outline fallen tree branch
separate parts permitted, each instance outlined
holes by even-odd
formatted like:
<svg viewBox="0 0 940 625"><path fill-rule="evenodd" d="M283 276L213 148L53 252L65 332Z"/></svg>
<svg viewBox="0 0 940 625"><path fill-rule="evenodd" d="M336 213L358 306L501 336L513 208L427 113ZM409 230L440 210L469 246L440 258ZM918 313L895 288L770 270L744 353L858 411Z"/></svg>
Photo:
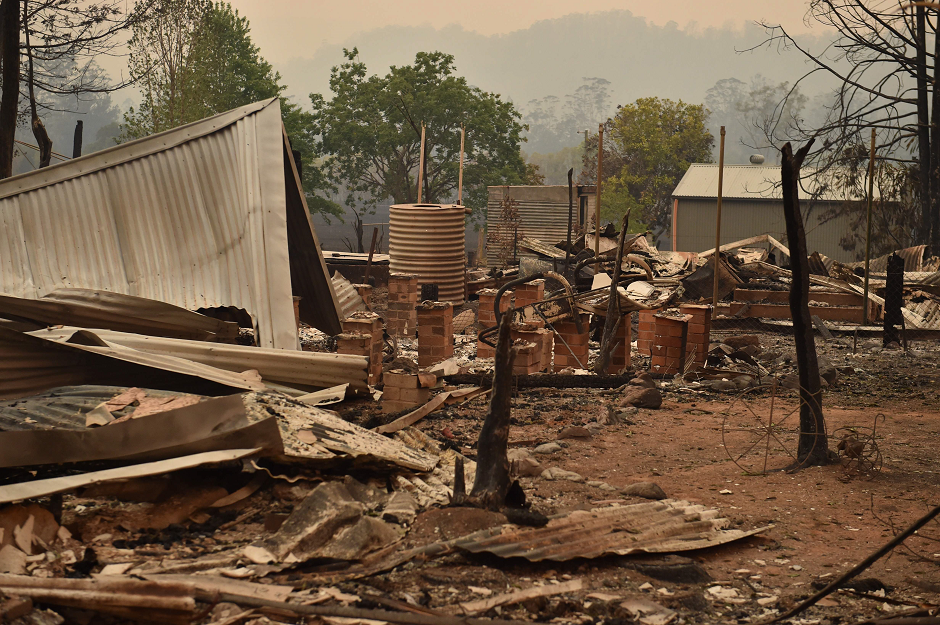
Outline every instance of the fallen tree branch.
<svg viewBox="0 0 940 625"><path fill-rule="evenodd" d="M940 506L937 506L867 558L809 598L788 611L768 621L764 622L760 625L767 625L789 619L801 613L836 590L846 582L865 570L896 547L930 521L940 513Z"/></svg>
<svg viewBox="0 0 940 625"><path fill-rule="evenodd" d="M620 375L578 375L556 374L540 374L513 376L513 388L616 388L628 383L635 376L631 373ZM468 384L478 385L484 388L490 388L492 381L489 376L484 376L476 374L460 374L446 377L445 381L449 384L457 385Z"/></svg>

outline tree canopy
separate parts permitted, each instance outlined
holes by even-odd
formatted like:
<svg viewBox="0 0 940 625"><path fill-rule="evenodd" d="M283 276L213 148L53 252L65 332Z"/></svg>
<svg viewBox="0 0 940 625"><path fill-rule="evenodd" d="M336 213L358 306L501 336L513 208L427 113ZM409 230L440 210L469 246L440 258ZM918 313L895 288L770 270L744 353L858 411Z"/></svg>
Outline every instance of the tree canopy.
<svg viewBox="0 0 940 625"><path fill-rule="evenodd" d="M264 58L251 40L249 22L227 3L204 0L159 0L150 19L135 26L131 40L129 66L132 78L140 85L143 98L139 107L130 109L125 115L121 139L126 141L166 130L248 104L274 97L280 97L282 117L293 149L301 153L304 186L311 211L338 214L339 206L315 193L326 188L327 184L316 162L316 142L313 116L281 95L285 89L280 76Z"/></svg>
<svg viewBox="0 0 940 625"><path fill-rule="evenodd" d="M386 76L370 75L355 49L344 50L345 62L333 68L330 81L333 98L328 100L319 94L311 94L316 127L322 138L321 148L331 180L345 194L347 206L370 211L380 202L415 203L419 195L417 186L422 123L426 134L425 166L422 201L432 203L455 201L457 194L461 124L465 127L464 204L476 209L486 206L486 185L525 183L528 171L520 152L521 134L524 128L512 103L503 101L499 95L485 92L455 74L454 56L440 52L419 52L410 66L392 66Z"/></svg>
<svg viewBox="0 0 940 625"><path fill-rule="evenodd" d="M705 126L707 112L704 105L695 105L652 97L638 99L633 103L620 107L616 116L605 124L604 149L604 183L602 187L602 218L618 222L628 209L632 209L632 221L648 226L656 232L662 231L669 221L671 193L692 162L711 162L711 150L714 139ZM594 182L596 178L597 134L588 141L581 178L583 182Z"/></svg>

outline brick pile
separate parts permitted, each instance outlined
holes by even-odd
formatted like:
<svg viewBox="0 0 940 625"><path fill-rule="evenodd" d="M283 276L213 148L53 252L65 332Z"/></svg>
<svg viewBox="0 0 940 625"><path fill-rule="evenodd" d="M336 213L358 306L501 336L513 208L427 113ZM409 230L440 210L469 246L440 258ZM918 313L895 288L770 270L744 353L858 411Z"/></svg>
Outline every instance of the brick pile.
<svg viewBox="0 0 940 625"><path fill-rule="evenodd" d="M615 346L611 355L609 373L619 374L631 366L632 362L631 354L632 348L632 331L631 314L626 314L622 318L615 335Z"/></svg>
<svg viewBox="0 0 940 625"><path fill-rule="evenodd" d="M704 367L710 342L711 314L711 305L684 304L679 306L680 313L691 316L688 326L686 346L686 360L689 353L694 352L693 368Z"/></svg>
<svg viewBox="0 0 940 625"><path fill-rule="evenodd" d="M654 315L662 311L662 307L655 309L638 311L638 321L637 350L638 354L646 356L652 356L652 351L653 339L655 335L655 319Z"/></svg>
<svg viewBox="0 0 940 625"><path fill-rule="evenodd" d="M517 375L533 373L548 370L551 366L554 335L551 331L531 324L527 324L523 326L514 326L511 332L511 337L514 342L522 341L536 345L537 361L526 363L524 372L517 365L523 360L529 361L528 355L525 359L517 357L517 362L514 366L514 371Z"/></svg>
<svg viewBox="0 0 940 625"><path fill-rule="evenodd" d="M369 360L369 373L368 382L373 385L378 384L382 379L383 339L382 319L377 314L370 312L357 312L342 322L343 333L338 340L338 353L350 353L367 356ZM363 342L360 337L367 336L369 342ZM343 349L351 351L340 351Z"/></svg>
<svg viewBox="0 0 940 625"><path fill-rule="evenodd" d="M498 291L495 289L483 289L478 292L479 298L477 316L477 320L481 330L487 328L492 327L496 325L495 313L494 308L496 295ZM492 358L495 354L495 348L491 347L479 340L477 342L477 358ZM502 296L500 300L500 308L501 312L505 312L509 309L513 293L507 290Z"/></svg>
<svg viewBox="0 0 940 625"><path fill-rule="evenodd" d="M390 274L388 286L388 306L386 318L386 323L389 334L395 337L413 337L417 326L417 321L415 308L417 304L418 276L409 274Z"/></svg>
<svg viewBox="0 0 940 625"><path fill-rule="evenodd" d="M363 300L367 308L371 309L371 299L373 287L368 284L353 284L352 286Z"/></svg>
<svg viewBox="0 0 940 625"><path fill-rule="evenodd" d="M543 347L535 342L514 341L514 346L516 353L513 363L513 375L526 375L536 373L540 371L542 366Z"/></svg>
<svg viewBox="0 0 940 625"><path fill-rule="evenodd" d="M651 363L651 370L660 374L676 374L683 370L685 362L683 348L686 342L689 322L693 317L689 315L673 316L661 313L654 316L655 320L655 335L653 341Z"/></svg>
<svg viewBox="0 0 940 625"><path fill-rule="evenodd" d="M517 309L521 309L544 299L545 291L545 282L542 278L522 285L515 287L514 294L514 301L513 306ZM526 310L525 319L526 324L534 324L540 327L544 327L544 322L538 315Z"/></svg>
<svg viewBox="0 0 940 625"><path fill-rule="evenodd" d="M384 379L384 386L381 404L384 413L393 413L425 404L430 400L430 388L421 388L418 376L410 374L400 369L385 372Z"/></svg>
<svg viewBox="0 0 940 625"><path fill-rule="evenodd" d="M581 315L582 326L584 331L579 333L576 325L573 321L555 322L553 326L564 342L560 339L554 340L554 370L557 371L569 367L581 369L588 367L589 345L589 335L590 315Z"/></svg>
<svg viewBox="0 0 940 625"><path fill-rule="evenodd" d="M416 306L418 337L418 365L423 368L436 364L454 356L453 327L453 307L451 303L426 301Z"/></svg>

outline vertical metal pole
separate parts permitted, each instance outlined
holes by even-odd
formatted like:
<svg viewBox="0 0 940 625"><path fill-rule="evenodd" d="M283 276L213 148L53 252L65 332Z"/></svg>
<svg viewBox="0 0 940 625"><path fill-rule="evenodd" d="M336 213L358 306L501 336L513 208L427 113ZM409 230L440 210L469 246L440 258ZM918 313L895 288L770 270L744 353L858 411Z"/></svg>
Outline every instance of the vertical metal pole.
<svg viewBox="0 0 940 625"><path fill-rule="evenodd" d="M869 321L869 275L872 221L873 190L874 180L875 144L876 132L873 127L871 130L871 141L868 177L867 231L866 236L865 265L864 290L863 313L863 325L868 325Z"/></svg>
<svg viewBox="0 0 940 625"><path fill-rule="evenodd" d="M720 255L721 213L722 207L723 179L724 150L725 144L725 127L721 125L720 133L719 168L718 179L717 202L716 227L716 238L715 249L713 257L714 278L713 282L712 313L713 319L717 317L718 311L718 298Z"/></svg>
<svg viewBox="0 0 940 625"><path fill-rule="evenodd" d="M598 145L597 177L595 203L595 245L594 247L595 257L599 255L600 218L601 210L602 177L603 175L603 139L604 125L599 124Z"/></svg>
<svg viewBox="0 0 940 625"><path fill-rule="evenodd" d="M419 161L418 184L417 203L422 204L423 194L424 163L425 159L425 125L422 121L421 132L421 140Z"/></svg>
<svg viewBox="0 0 940 625"><path fill-rule="evenodd" d="M565 276L567 276L570 260L570 253L572 242L571 243L573 212L573 168L570 168L567 175L568 179L568 219L567 242L565 264Z"/></svg>
<svg viewBox="0 0 940 625"><path fill-rule="evenodd" d="M457 205L462 204L463 168L464 164L465 130L465 128L462 123L461 128L460 155L459 160L458 188Z"/></svg>

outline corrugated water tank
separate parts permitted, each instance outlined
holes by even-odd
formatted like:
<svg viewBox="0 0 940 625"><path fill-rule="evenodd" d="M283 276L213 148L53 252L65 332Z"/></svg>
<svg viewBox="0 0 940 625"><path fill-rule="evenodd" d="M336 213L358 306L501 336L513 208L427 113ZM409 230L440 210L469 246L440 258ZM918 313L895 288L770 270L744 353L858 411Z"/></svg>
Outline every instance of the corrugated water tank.
<svg viewBox="0 0 940 625"><path fill-rule="evenodd" d="M453 204L403 204L390 206L389 246L390 272L417 275L419 287L424 284L437 284L439 288L439 300L459 305L464 302L465 290L465 218L467 211L465 206Z"/></svg>

